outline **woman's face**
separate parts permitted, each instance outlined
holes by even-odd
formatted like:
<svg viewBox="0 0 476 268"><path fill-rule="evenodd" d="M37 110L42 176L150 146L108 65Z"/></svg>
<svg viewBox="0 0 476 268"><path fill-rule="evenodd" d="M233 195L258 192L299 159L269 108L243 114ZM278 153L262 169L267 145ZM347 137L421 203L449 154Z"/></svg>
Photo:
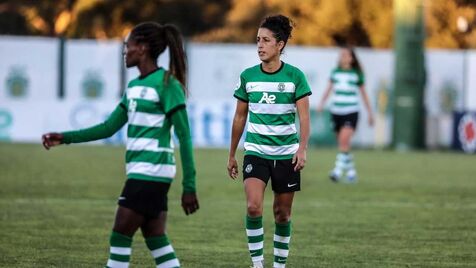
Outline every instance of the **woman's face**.
<svg viewBox="0 0 476 268"><path fill-rule="evenodd" d="M343 68L350 69L352 65L352 55L350 50L348 49L342 49L340 55L339 65Z"/></svg>
<svg viewBox="0 0 476 268"><path fill-rule="evenodd" d="M266 28L259 28L256 41L257 42L258 54L259 57L262 62L269 62L277 57L279 58L281 49L284 47L284 42L282 41L277 42L276 38L274 36L272 31Z"/></svg>
<svg viewBox="0 0 476 268"><path fill-rule="evenodd" d="M141 52L142 46L134 40L130 38L130 33L126 38L124 43L124 47L123 54L125 63L127 68L133 67L138 65L140 61Z"/></svg>

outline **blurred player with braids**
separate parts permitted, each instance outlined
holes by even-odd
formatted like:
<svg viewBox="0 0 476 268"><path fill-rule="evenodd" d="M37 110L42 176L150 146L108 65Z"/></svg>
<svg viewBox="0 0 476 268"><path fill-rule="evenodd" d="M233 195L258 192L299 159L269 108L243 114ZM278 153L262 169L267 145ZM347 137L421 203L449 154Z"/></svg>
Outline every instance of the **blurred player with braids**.
<svg viewBox="0 0 476 268"><path fill-rule="evenodd" d="M332 71L329 84L317 108L318 112L322 111L328 98L332 92L332 101L330 109L335 132L337 139L339 152L336 157L335 166L329 176L332 181L337 182L342 178L345 172L346 177L349 182L355 182L357 178L357 174L351 153L351 139L355 131L358 122L359 102L359 92L363 99L365 107L368 113L368 121L369 125L373 125L373 115L365 88L364 82L364 75L358 59L353 49L349 47L341 49L338 67Z"/></svg>
<svg viewBox="0 0 476 268"><path fill-rule="evenodd" d="M167 200L167 193L176 173L176 169L171 129L173 127L180 143L180 155L183 166L183 182L182 207L187 215L195 212L199 207L196 195L194 158L187 112L185 108L186 94L186 59L181 34L175 26L169 24L163 25L152 22L146 22L135 26L125 41L124 56L126 67L138 67L140 76L130 81L121 101L106 121L90 128L60 133L47 133L42 136L45 149L61 144L79 143L107 138L111 136L127 124L126 170L127 179L119 200L114 224L110 238L110 256L106 266L110 268L121 268L128 267L131 253L132 238L137 230L140 228L157 266L162 268L181 267L166 234ZM170 50L170 63L168 71L157 65L158 56L165 51L167 46Z"/></svg>
<svg viewBox="0 0 476 268"><path fill-rule="evenodd" d="M247 202L246 229L248 241L248 247L254 267L264 267L263 240L264 233L262 219L264 194L268 181L271 180L274 197L273 211L275 224L274 239L274 254L273 267L285 267L289 252L289 244L291 236L291 210L295 191L300 191L300 170L305 167L307 146L309 137L309 97L311 90L303 73L297 68L280 60L281 55L291 34L293 28L290 19L281 15L266 17L259 27L256 40L259 59L261 63L242 72L233 96L238 100L233 122L231 142L227 169L230 177L236 179L238 175L238 165L235 155L238 144L243 132L248 117L248 126L244 145L245 155L243 162L243 175L244 185ZM295 126L296 110L299 117L300 127L299 136Z"/></svg>

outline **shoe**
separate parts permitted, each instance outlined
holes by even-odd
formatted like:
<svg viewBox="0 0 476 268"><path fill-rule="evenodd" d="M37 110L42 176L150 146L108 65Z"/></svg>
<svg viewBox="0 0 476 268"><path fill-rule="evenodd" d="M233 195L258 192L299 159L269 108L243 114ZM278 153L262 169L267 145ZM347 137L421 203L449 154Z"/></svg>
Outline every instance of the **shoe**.
<svg viewBox="0 0 476 268"><path fill-rule="evenodd" d="M329 179L334 182L336 183L340 181L339 180L342 175L342 171L338 169L334 169L330 172L329 177Z"/></svg>
<svg viewBox="0 0 476 268"><path fill-rule="evenodd" d="M346 176L348 182L351 183L356 183L357 181L357 173L355 169L351 169L347 171Z"/></svg>

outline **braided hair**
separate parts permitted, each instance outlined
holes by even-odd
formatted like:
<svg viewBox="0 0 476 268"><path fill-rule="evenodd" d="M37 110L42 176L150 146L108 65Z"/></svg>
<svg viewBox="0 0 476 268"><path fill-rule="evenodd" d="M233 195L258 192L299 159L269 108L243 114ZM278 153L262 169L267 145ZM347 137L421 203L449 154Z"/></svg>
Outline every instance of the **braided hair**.
<svg viewBox="0 0 476 268"><path fill-rule="evenodd" d="M170 74L177 78L178 81L183 84L185 90L187 77L186 76L186 55L184 50L182 37L177 27L171 24L162 25L155 22L145 22L139 24L132 29L130 36L130 38L139 43L144 43L148 45L149 56L156 61L160 54L164 52L168 45L170 58L169 69L165 77L165 81L167 84Z"/></svg>

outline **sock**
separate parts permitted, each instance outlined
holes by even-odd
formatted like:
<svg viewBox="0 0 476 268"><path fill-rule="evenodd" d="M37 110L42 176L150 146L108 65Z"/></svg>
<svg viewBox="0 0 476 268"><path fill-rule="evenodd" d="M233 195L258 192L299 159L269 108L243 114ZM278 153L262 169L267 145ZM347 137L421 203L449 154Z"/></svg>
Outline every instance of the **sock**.
<svg viewBox="0 0 476 268"><path fill-rule="evenodd" d="M251 258L253 263L255 267L262 267L262 263L264 260L263 252L263 248L264 232L262 222L262 216L257 217L253 217L247 216L246 219L246 230L248 241L248 246Z"/></svg>
<svg viewBox="0 0 476 268"><path fill-rule="evenodd" d="M176 256L173 248L168 239L166 235L151 237L145 239L146 244L155 260L156 268L173 268L180 267L180 263Z"/></svg>
<svg viewBox="0 0 476 268"><path fill-rule="evenodd" d="M290 221L286 223L275 223L274 246L274 260L273 267L278 268L285 267L289 251L289 246L291 231L291 223Z"/></svg>
<svg viewBox="0 0 476 268"><path fill-rule="evenodd" d="M106 268L128 268L131 252L132 237L131 237L112 231L110 238L110 255L107 264Z"/></svg>
<svg viewBox="0 0 476 268"><path fill-rule="evenodd" d="M335 166L333 171L335 174L336 175L340 177L345 169L346 168L347 154L342 152L340 153L338 153L336 157Z"/></svg>

